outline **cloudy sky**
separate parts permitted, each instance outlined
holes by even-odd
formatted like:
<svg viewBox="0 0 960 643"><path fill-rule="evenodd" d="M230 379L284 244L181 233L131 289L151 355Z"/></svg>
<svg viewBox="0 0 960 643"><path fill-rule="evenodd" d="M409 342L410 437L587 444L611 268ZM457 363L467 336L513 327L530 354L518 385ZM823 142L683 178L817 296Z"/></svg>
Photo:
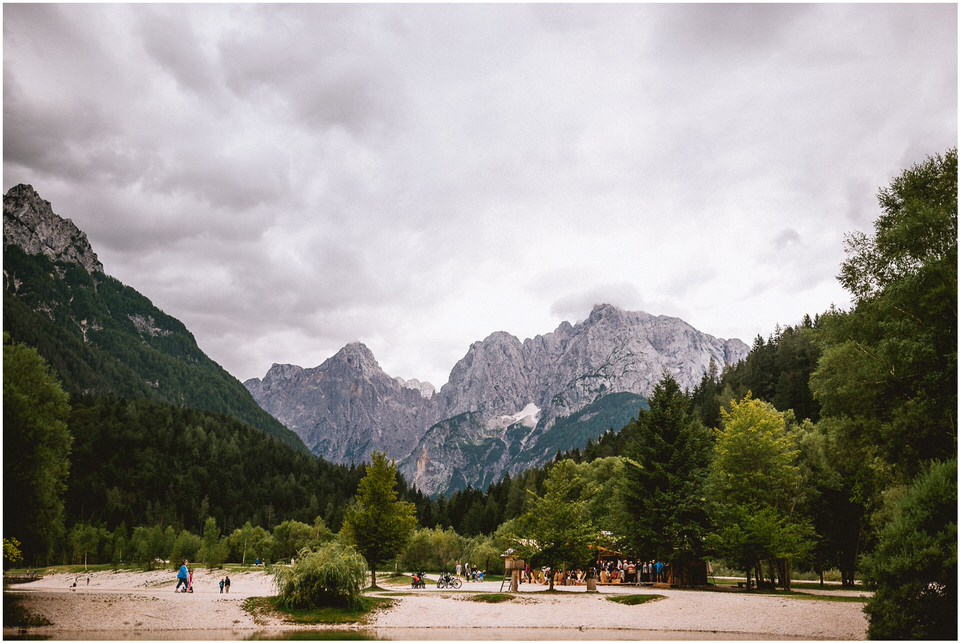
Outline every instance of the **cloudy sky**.
<svg viewBox="0 0 960 643"><path fill-rule="evenodd" d="M836 281L844 232L873 229L877 190L906 167L957 144L957 5L854 5L145 5L3 5L3 189L26 182L87 233L106 270L191 328L203 350L241 380L263 375L273 362L316 366L349 341L364 341L390 375L442 383L471 342L503 329L523 339L552 331L562 320L583 320L595 302L678 317L713 335L747 340L849 300Z"/></svg>

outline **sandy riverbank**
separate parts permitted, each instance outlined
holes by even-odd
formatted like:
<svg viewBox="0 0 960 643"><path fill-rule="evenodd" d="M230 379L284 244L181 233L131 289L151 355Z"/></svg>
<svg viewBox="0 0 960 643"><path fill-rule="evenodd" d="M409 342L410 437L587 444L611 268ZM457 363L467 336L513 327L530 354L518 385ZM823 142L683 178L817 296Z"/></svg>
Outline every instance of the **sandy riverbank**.
<svg viewBox="0 0 960 643"><path fill-rule="evenodd" d="M605 587L597 594L586 594L581 586L555 594L543 594L543 586L521 586L521 595L506 603L490 604L469 600L473 592L497 592L500 582L469 583L459 592L429 588L415 592L397 585L383 593L397 599L395 607L377 614L363 629L366 634L389 639L550 639L706 639L729 638L766 639L865 639L867 623L860 603L830 602L738 593ZM11 588L23 596L24 607L52 622L29 633L56 638L113 639L234 639L275 635L298 628L275 619L255 619L242 609L245 598L275 594L272 577L262 572L231 573L231 594L220 594L218 583L223 573L196 570L193 594L174 594L175 576L173 572L98 572L85 576L53 575ZM605 600L613 593L655 593L665 599L631 607ZM4 638L16 635L18 631L4 628Z"/></svg>

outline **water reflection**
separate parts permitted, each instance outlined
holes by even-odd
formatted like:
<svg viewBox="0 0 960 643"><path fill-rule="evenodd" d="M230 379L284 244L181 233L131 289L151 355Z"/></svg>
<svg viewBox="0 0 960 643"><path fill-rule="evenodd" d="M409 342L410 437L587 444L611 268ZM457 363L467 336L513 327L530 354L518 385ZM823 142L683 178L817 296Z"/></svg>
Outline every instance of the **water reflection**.
<svg viewBox="0 0 960 643"><path fill-rule="evenodd" d="M539 628L392 628L388 629L342 631L318 630L278 631L269 633L259 632L250 640L390 640L399 641L422 640L488 640L493 641L512 640L517 641L584 640L607 641L634 640L758 640L758 634L722 632L619 629ZM763 640L807 640L801 637L763 635Z"/></svg>
<svg viewBox="0 0 960 643"><path fill-rule="evenodd" d="M280 630L276 631L259 631L246 638L246 640L378 640L376 633L372 631L358 630Z"/></svg>
<svg viewBox="0 0 960 643"><path fill-rule="evenodd" d="M3 635L5 640L178 640L185 641L242 640L316 640L320 641L343 640L387 640L402 641L429 640L550 641L573 640L610 641L631 640L808 640L803 637L779 636L726 632L621 629L537 628L402 628L343 630L321 629L233 630L154 630L90 631L43 630L35 628L30 630Z"/></svg>

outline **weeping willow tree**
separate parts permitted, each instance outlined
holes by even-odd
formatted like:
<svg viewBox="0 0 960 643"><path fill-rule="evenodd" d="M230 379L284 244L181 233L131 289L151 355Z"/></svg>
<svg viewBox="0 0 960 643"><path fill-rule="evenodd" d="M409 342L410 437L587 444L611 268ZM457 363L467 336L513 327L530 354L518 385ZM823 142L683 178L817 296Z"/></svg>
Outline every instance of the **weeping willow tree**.
<svg viewBox="0 0 960 643"><path fill-rule="evenodd" d="M278 590L278 601L281 606L293 608L341 607L355 608L360 606L367 565L365 560L354 548L334 542L313 549L305 548L301 550L295 563L290 567L278 566L274 579Z"/></svg>

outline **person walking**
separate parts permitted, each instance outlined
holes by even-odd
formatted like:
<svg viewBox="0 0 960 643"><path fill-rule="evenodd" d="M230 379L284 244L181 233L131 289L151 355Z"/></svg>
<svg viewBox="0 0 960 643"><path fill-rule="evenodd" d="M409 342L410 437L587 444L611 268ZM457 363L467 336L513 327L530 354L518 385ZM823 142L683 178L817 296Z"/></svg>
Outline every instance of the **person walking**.
<svg viewBox="0 0 960 643"><path fill-rule="evenodd" d="M187 560L184 560L181 566L177 575L178 582L174 592L179 592L182 584L185 592L188 586L188 581L189 573L187 565Z"/></svg>
<svg viewBox="0 0 960 643"><path fill-rule="evenodd" d="M225 581L223 578L219 581L219 585L220 593L222 594L224 593Z"/></svg>
<svg viewBox="0 0 960 643"><path fill-rule="evenodd" d="M226 593L229 593L230 589L231 582L229 576L226 576L224 580L224 585Z"/></svg>

